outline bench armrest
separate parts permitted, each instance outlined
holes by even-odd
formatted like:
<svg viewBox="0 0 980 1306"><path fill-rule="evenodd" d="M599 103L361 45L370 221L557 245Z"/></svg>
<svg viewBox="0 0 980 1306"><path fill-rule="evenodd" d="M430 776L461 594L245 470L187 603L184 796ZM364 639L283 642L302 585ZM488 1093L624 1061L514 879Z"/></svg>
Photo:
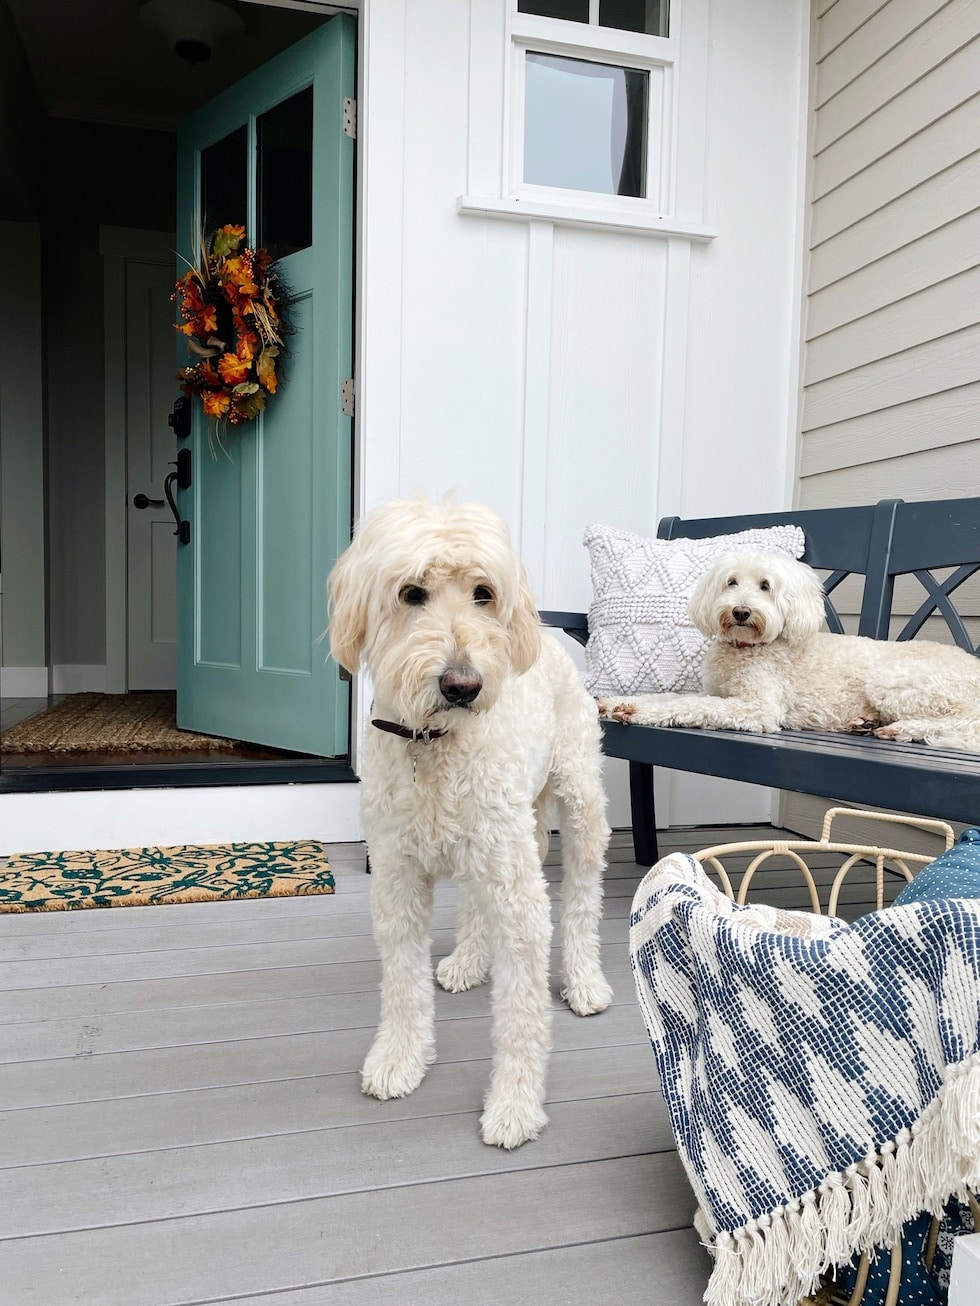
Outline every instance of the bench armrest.
<svg viewBox="0 0 980 1306"><path fill-rule="evenodd" d="M540 610L539 615L541 622L547 626L560 629L583 646L587 644L589 633L587 614L575 612Z"/></svg>

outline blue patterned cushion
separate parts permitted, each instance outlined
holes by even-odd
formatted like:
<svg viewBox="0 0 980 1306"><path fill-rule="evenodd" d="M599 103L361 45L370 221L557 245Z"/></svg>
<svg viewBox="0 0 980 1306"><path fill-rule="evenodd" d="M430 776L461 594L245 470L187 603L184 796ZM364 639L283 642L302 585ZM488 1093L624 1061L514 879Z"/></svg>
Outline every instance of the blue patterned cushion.
<svg viewBox="0 0 980 1306"><path fill-rule="evenodd" d="M922 870L895 898L894 906L930 900L957 898L980 898L980 828L971 828L964 831L954 845Z"/></svg>
<svg viewBox="0 0 980 1306"><path fill-rule="evenodd" d="M892 1259L889 1249L879 1246L871 1259L865 1288L859 1299L859 1306L888 1306L889 1299L905 1306L947 1306L953 1245L956 1237L974 1232L974 1220L971 1208L965 1201L954 1198L947 1202L935 1223L930 1213L925 1212L906 1222L901 1232L901 1259L900 1282L897 1298L889 1296L892 1274ZM833 1280L837 1293L832 1300L837 1301L842 1292L851 1301L857 1285L860 1257L856 1256L850 1264L834 1271Z"/></svg>

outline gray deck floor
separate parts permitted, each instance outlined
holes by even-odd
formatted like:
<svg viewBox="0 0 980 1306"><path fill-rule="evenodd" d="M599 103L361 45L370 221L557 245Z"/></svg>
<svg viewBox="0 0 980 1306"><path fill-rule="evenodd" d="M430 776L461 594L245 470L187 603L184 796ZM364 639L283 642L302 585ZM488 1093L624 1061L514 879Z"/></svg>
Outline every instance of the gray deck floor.
<svg viewBox="0 0 980 1306"><path fill-rule="evenodd" d="M377 1021L379 967L371 934L363 845L330 846L338 892L326 897L0 916L0 1303L4 1306L163 1306L226 1302L289 1306L537 1302L609 1306L645 1300L664 1306L697 1306L710 1264L691 1227L693 1197L673 1145L648 1040L636 1005L627 949L627 913L642 870L633 863L628 833L617 834L611 856L603 929L605 969L617 996L606 1014L582 1020L556 1002L547 1128L541 1139L508 1154L480 1143L477 1124L491 1055L487 986L460 996L437 992L438 1061L411 1097L382 1104L360 1094L358 1070ZM456 890L448 883L439 889L433 944L437 958L451 949ZM664 837L664 851L754 836L743 829L675 831ZM775 890L786 906L805 906L801 898Z"/></svg>

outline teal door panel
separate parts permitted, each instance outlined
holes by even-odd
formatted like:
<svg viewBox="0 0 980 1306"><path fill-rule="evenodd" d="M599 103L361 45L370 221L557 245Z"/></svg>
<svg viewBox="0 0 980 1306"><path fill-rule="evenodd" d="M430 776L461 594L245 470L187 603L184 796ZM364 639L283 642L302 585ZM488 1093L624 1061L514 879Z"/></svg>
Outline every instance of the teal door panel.
<svg viewBox="0 0 980 1306"><path fill-rule="evenodd" d="M181 514L190 522L190 543L178 546L178 723L185 728L322 756L344 756L349 750L349 692L321 637L326 624L325 587L330 568L349 540L351 520L351 419L341 412L341 384L352 373L353 141L344 129L344 100L354 96L355 22L341 14L196 112L181 125L178 138L178 227L181 257L192 260L199 234L229 223L245 224L249 246L274 252L291 302L281 385L256 420L236 427L210 425L197 398L192 398L192 485L180 494Z"/></svg>

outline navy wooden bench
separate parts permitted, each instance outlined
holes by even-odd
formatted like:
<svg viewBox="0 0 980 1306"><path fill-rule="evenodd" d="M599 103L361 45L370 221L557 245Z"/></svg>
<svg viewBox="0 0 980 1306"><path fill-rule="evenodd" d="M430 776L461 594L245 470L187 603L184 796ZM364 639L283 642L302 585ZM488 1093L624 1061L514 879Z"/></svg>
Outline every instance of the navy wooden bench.
<svg viewBox="0 0 980 1306"><path fill-rule="evenodd" d="M980 756L860 736L786 730L773 734L620 724L603 720L603 753L628 761L635 858L646 867L659 860L653 782L655 766L728 778L827 798L971 824L980 822ZM856 633L876 639L913 639L932 616L942 619L956 643L975 655L977 651L954 600L956 590L980 569L980 498L919 502L886 499L872 505L699 519L664 518L658 527L658 538L705 538L749 528L791 523L802 527L807 542L803 560L821 573L827 595L827 625L835 633L845 633L832 594L850 576L863 585ZM902 576L914 577L922 597L910 618L892 618L895 580ZM541 611L542 622L565 631L584 646L588 638L588 619L584 613Z"/></svg>

